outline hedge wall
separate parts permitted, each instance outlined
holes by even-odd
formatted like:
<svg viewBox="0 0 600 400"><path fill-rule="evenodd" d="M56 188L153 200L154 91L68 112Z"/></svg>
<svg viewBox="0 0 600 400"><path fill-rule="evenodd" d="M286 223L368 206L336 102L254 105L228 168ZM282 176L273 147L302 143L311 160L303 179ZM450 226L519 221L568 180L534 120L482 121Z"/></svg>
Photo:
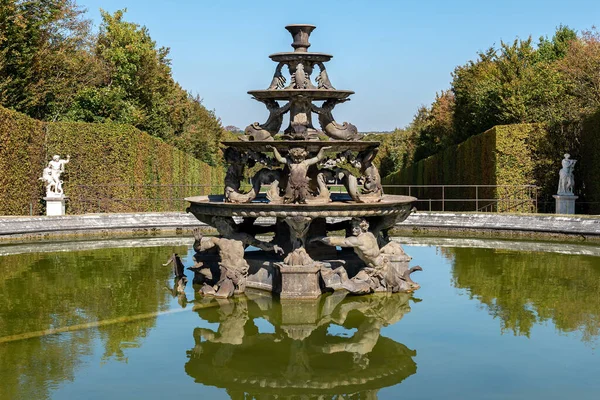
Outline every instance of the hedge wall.
<svg viewBox="0 0 600 400"><path fill-rule="evenodd" d="M34 203L33 215L41 213L41 198L44 194L44 185L38 178L52 154L70 155L71 159L63 176L65 192L69 197L68 214L99 211L110 212L182 210L185 203L164 199L176 199L191 195L208 194L208 189L191 188L183 185L217 185L223 182L223 169L214 168L129 125L77 123L43 123L17 113L0 108L0 165L4 172L0 185L0 215L18 215L29 214L30 203Z"/></svg>
<svg viewBox="0 0 600 400"><path fill-rule="evenodd" d="M0 215L29 215L31 211L35 215L40 213L42 206L42 182L38 180L46 163L44 145L45 141L44 126L42 122L32 119L22 114L0 107Z"/></svg>
<svg viewBox="0 0 600 400"><path fill-rule="evenodd" d="M541 185L539 171L548 171L550 166L556 169L556 165L560 166L560 157L552 159L548 148L544 147L541 143L548 143L548 131L541 125L531 124L497 126L479 135L474 136L461 143L433 156L423 159L407 168L383 178L383 183L390 185ZM520 211L529 212L533 211L533 201L524 202L520 200L527 197L526 193L515 192L514 189L490 188L479 188L477 195L479 202L471 201L451 202L452 199L476 199L475 188L446 188L444 192L445 210L464 211L473 211L495 203L483 199L506 199L497 204L498 211ZM422 188L410 193L420 199L442 199L442 188ZM385 192L392 193L406 194L406 190L399 188L388 188ZM441 210L441 202L432 202L431 210ZM427 209L428 205L420 203L418 208Z"/></svg>
<svg viewBox="0 0 600 400"><path fill-rule="evenodd" d="M579 155L572 158L579 159L575 167L575 193L581 197L576 202L576 206L579 202L581 208L576 207L576 211L588 214L600 214L600 111L583 122L581 137L581 145Z"/></svg>

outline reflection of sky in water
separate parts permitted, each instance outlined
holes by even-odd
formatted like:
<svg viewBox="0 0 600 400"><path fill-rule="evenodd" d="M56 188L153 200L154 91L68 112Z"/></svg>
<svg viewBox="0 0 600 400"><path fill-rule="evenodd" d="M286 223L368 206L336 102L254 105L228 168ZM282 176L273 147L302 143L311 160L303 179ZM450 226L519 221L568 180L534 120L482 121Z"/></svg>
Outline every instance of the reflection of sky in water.
<svg viewBox="0 0 600 400"><path fill-rule="evenodd" d="M347 329L342 326L333 324L335 325L329 325L327 332L328 335L335 336L351 337L357 332L357 328Z"/></svg>
<svg viewBox="0 0 600 400"><path fill-rule="evenodd" d="M575 320L572 325L567 312L570 300L596 306L598 293L592 291L600 281L600 258L581 256L553 255L551 263L544 258L546 253L532 253L551 269L574 264L577 271L563 276L548 275L544 266L532 267L530 273L522 276L523 284L547 282L556 286L572 284L581 299L561 297L555 299L555 305L536 291L531 290L529 298L521 298L508 283L520 279L510 275L519 268L520 257L514 253L480 249L470 252L450 252L434 247L408 246L404 249L414 258L410 265L421 265L425 270L412 275L422 286L410 302L410 310L399 322L381 328L381 336L415 350L416 372L398 385L379 389L379 399L411 398L534 399L574 398L595 399L600 391L600 361L597 350L598 336L584 336L585 325L600 324L600 308L585 321ZM133 397L155 399L171 397L225 399L230 398L224 389L197 384L183 369L189 360L188 353L196 344L192 333L196 327L218 331L219 323L205 321L192 311L193 303L187 303L185 311L163 314L154 318L50 336L0 344L0 369L4 379L0 399L7 398L7 374L20 374L30 388L29 398L43 398L46 392L54 398L116 399ZM135 283L129 283L122 268L110 264L121 260L111 253L94 267L116 270L101 280L99 276L82 282L101 285L114 279L113 292L98 287L82 290L81 294L98 300L73 307L72 314L67 320L61 316L62 308L40 321L38 329L46 329L70 319L78 323L87 318L116 318L102 310L102 299L113 308L120 303L124 316L150 312L142 306L152 301L155 311L181 310L179 303L165 287L174 284L168 274L147 269L158 284L152 291L141 293ZM45 275L43 262L31 265L20 275L13 273L15 265L28 266L20 259L0 258L0 278L11 275L0 287L0 293L20 294L30 302L56 295L43 285L63 285L73 292L77 281L61 282L62 270L57 267ZM137 258L140 268L165 262L173 247L161 247L142 254ZM48 376L32 367L44 357L54 357L66 371L64 378ZM327 335L348 338L356 334L357 328L331 324L326 329ZM272 334L278 328L263 316L253 319L260 334ZM94 274L93 264L80 265L74 262L75 276L81 279ZM531 313L535 319L530 327L514 330L512 323L524 318ZM470 255L488 264L479 266L475 262L457 269L452 260L467 260ZM4 307L0 309L0 337L12 317ZM18 318L44 318L35 314L36 307L25 307ZM19 362L6 366L10 351L19 356ZM499 301L486 299L487 295L499 293L504 297ZM193 263L190 250L183 260L187 267ZM193 289L189 283L185 292L189 300L193 299ZM14 365L30 365L29 370L18 370ZM577 276L589 276L588 283L577 280ZM110 343L110 348L121 346L119 351L106 352ZM38 290L36 295L28 297L27 290ZM84 254L88 259L96 257L94 252ZM552 294L575 293L550 290ZM75 295L66 301L80 302ZM514 268L504 267L510 260ZM10 269L1 263L12 262ZM110 299L125 293L127 297ZM56 253L47 256L61 258Z"/></svg>
<svg viewBox="0 0 600 400"><path fill-rule="evenodd" d="M274 333L275 329L272 323L263 318L256 318L254 321L255 325L257 326L259 334L260 333ZM216 329L212 328L210 329L214 330Z"/></svg>

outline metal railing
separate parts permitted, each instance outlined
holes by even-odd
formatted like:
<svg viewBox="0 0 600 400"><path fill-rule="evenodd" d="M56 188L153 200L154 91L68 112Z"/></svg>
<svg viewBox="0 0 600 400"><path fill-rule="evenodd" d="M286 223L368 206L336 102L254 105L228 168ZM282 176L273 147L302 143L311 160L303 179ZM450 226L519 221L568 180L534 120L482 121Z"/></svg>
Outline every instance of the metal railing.
<svg viewBox="0 0 600 400"><path fill-rule="evenodd" d="M383 185L385 193L415 196L418 200L416 206L419 211L467 211L490 212L538 212L538 187L533 185ZM70 197L69 206L71 213L133 212L150 211L173 211L184 210L187 206L186 197L223 193L223 185L198 185L188 184L166 185L145 185L108 184L104 185L77 185L76 196ZM346 188L340 184L329 185L332 193L344 193ZM245 184L242 189L249 190L251 185Z"/></svg>
<svg viewBox="0 0 600 400"><path fill-rule="evenodd" d="M157 211L173 211L184 210L188 204L184 199L188 197L222 193L224 185L178 184L169 185L161 184L135 185L121 184L106 184L104 185L77 185L78 196L70 198L70 207L77 213L127 212Z"/></svg>
<svg viewBox="0 0 600 400"><path fill-rule="evenodd" d="M418 197L417 209L432 211L468 211L491 212L537 212L539 187L532 185L383 185L385 194L400 194Z"/></svg>

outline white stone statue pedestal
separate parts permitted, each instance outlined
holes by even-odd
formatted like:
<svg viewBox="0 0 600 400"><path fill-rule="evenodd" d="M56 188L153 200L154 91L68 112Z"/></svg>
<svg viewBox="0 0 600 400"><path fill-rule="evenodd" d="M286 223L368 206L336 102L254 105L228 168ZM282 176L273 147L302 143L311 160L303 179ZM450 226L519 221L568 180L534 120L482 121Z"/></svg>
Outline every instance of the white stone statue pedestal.
<svg viewBox="0 0 600 400"><path fill-rule="evenodd" d="M57 196L55 197L46 197L42 198L46 201L46 216L60 216L65 215L65 202L68 197L64 196Z"/></svg>
<svg viewBox="0 0 600 400"><path fill-rule="evenodd" d="M574 195L557 195L553 195L556 202L556 214L575 214L575 200L579 197Z"/></svg>

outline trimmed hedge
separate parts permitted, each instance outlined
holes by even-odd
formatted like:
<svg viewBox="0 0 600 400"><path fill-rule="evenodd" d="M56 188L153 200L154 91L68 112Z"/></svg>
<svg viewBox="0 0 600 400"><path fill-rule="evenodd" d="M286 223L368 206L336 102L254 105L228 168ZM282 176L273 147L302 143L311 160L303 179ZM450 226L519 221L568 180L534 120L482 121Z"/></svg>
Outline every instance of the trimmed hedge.
<svg viewBox="0 0 600 400"><path fill-rule="evenodd" d="M575 167L575 194L580 195L580 199L575 202L582 204L581 211L587 214L600 214L600 111L594 115L585 120L583 123L581 135L581 144L578 161Z"/></svg>
<svg viewBox="0 0 600 400"><path fill-rule="evenodd" d="M435 155L419 161L407 168L383 178L383 183L389 185L538 185L545 184L538 179L539 171L546 171L550 166L556 169L556 165L560 166L560 158L548 156L548 149L543 147L540 143L548 143L548 131L544 126L535 124L497 126L479 135L471 137L464 142L449 148ZM497 211L514 211L529 212L533 211L533 201L523 202L518 200L527 197L525 193L517 193L514 189L490 188L479 188L476 196L480 199L492 199L501 198L506 200L498 202ZM444 199L475 199L475 188L445 188ZM442 199L442 188L422 188L410 193L420 199ZM473 211L476 207L475 200L462 202L446 202L445 210L462 211ZM481 200L477 205L479 209L494 202ZM406 194L406 190L390 188L385 191ZM441 210L441 203L432 203L432 210Z"/></svg>
<svg viewBox="0 0 600 400"><path fill-rule="evenodd" d="M221 168L214 168L129 125L80 123L70 122L43 123L17 113L0 108L0 163L5 175L0 182L0 215L18 215L29 214L29 203L36 203L32 212L37 215L42 211L39 199L44 196L44 184L38 180L45 165L53 154L70 155L71 159L63 175L65 192L69 197L68 214L99 211L109 212L181 210L184 205L180 202L163 200L180 198L192 195L208 194L209 190L182 186L187 185L221 185L224 173Z"/></svg>
<svg viewBox="0 0 600 400"><path fill-rule="evenodd" d="M43 123L16 112L0 107L0 172L0 215L29 215L31 211L35 216L42 210L43 184L38 178L42 176L42 171L48 160L45 160L45 136Z"/></svg>

